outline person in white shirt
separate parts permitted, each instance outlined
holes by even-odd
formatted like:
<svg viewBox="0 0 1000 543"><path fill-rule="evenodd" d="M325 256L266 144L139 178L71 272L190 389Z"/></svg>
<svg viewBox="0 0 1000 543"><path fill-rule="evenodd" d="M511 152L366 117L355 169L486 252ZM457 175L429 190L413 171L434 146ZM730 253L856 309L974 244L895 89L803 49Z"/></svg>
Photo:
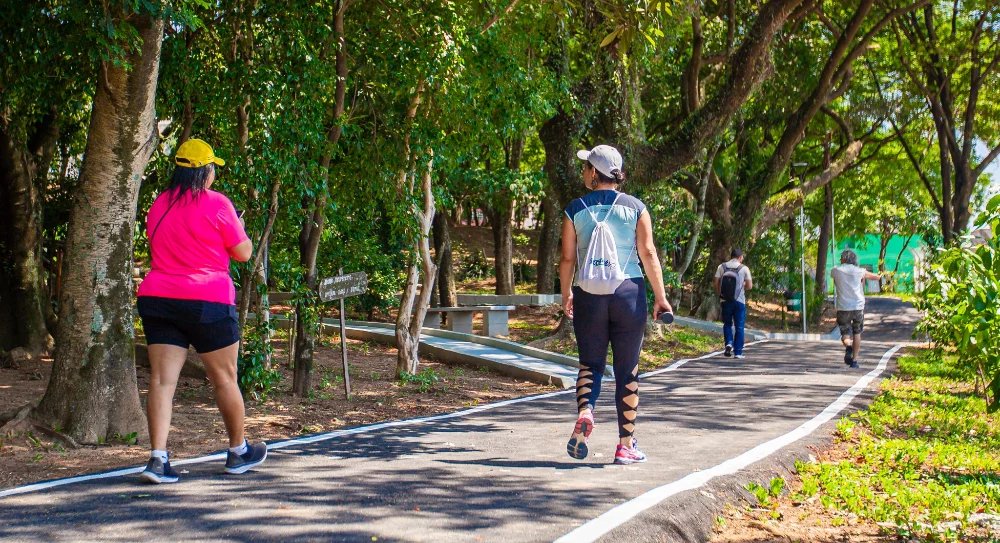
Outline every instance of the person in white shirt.
<svg viewBox="0 0 1000 543"><path fill-rule="evenodd" d="M745 318L746 314L746 301L745 292L753 287L753 283L750 271L743 263L744 256L742 250L735 248L731 251L731 260L718 266L714 281L715 288L720 297L725 345L724 357L734 356L738 359L743 359Z"/></svg>
<svg viewBox="0 0 1000 543"><path fill-rule="evenodd" d="M864 318L865 298L863 286L865 280L880 280L881 276L858 267L858 256L854 251L847 249L842 252L840 259L841 265L833 268L831 274L836 290L836 305L837 323L841 332L841 340L846 350L844 361L847 366L854 368L859 367L857 360L860 351L861 337L864 327ZM848 344L848 336L852 337L852 343Z"/></svg>

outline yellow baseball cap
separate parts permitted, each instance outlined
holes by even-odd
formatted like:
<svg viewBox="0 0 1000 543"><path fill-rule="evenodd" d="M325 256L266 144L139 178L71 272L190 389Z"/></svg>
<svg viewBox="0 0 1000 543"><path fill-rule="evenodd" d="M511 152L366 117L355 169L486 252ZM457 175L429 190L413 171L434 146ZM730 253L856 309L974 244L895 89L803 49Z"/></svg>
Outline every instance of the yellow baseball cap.
<svg viewBox="0 0 1000 543"><path fill-rule="evenodd" d="M189 139L179 146L175 158L175 164L183 167L198 168L213 163L221 166L225 165L225 161L215 156L212 147L207 143L200 139Z"/></svg>

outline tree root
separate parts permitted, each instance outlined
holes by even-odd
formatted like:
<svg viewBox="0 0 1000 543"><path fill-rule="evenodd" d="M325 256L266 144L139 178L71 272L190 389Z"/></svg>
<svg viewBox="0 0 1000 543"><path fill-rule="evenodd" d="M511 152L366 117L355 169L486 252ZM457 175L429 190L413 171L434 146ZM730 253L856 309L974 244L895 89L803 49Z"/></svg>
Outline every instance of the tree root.
<svg viewBox="0 0 1000 543"><path fill-rule="evenodd" d="M528 346L544 350L549 350L554 344L574 338L572 320L562 315L558 326L553 335L538 339L528 343Z"/></svg>
<svg viewBox="0 0 1000 543"><path fill-rule="evenodd" d="M6 436L18 433L26 434L30 432L34 435L43 436L68 448L80 448L80 444L70 436L56 431L36 418L33 413L35 405L29 404L17 409L0 415L0 436Z"/></svg>

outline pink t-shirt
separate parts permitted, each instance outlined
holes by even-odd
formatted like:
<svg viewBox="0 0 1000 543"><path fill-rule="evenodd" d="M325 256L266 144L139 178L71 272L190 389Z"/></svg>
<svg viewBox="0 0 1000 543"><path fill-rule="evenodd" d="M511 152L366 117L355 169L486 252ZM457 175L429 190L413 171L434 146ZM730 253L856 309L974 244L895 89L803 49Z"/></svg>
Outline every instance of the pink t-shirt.
<svg viewBox="0 0 1000 543"><path fill-rule="evenodd" d="M230 200L220 193L207 189L197 196L186 195L171 206L170 192L161 194L152 205L147 216L147 234L150 238L152 260L151 271L141 283L137 295L216 302L231 305L235 303L235 289L229 273L230 256L228 249L249 239Z"/></svg>

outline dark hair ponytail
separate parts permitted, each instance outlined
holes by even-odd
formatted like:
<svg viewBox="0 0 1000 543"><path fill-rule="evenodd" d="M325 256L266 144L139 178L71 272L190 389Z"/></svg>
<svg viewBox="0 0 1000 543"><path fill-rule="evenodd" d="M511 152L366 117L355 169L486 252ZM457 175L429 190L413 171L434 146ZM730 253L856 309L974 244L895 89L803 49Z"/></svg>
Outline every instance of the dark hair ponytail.
<svg viewBox="0 0 1000 543"><path fill-rule="evenodd" d="M599 181L605 183L613 183L620 184L624 182L626 178L625 174L622 170L618 169L611 170L612 176L608 176L602 173L599 169L593 168L596 174Z"/></svg>
<svg viewBox="0 0 1000 543"><path fill-rule="evenodd" d="M214 163L209 163L207 165L195 168L180 166L176 166L173 172L168 192L176 190L176 193L172 195L172 200L176 201L186 194L190 193L192 197L196 197L206 189L209 179L214 171Z"/></svg>

